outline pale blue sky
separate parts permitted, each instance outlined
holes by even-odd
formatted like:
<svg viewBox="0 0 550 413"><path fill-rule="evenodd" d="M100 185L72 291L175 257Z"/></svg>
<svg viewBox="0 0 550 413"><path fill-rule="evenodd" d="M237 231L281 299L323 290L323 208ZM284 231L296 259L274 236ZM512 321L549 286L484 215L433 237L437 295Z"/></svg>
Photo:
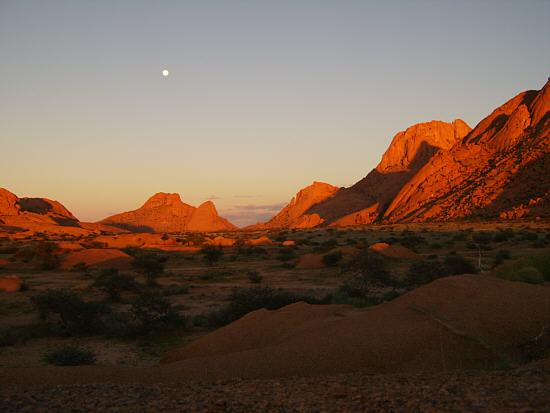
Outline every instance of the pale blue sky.
<svg viewBox="0 0 550 413"><path fill-rule="evenodd" d="M463 119L473 126L502 102L523 90L540 88L550 74L550 1L205 1L0 1L0 142L2 150L0 184L21 196L44 196L60 200L82 220L96 220L113 213L136 208L155 191L179 192L186 203L196 204L212 197L221 212L243 225L269 215L302 187L317 179L337 185L351 185L372 170L395 133L419 121ZM167 67L171 75L164 79L160 72Z"/></svg>

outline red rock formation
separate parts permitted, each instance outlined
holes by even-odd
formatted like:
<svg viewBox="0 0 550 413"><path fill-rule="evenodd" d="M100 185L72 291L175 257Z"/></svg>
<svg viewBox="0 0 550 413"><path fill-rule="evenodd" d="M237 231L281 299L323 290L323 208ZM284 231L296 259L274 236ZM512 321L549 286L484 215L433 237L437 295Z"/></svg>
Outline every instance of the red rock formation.
<svg viewBox="0 0 550 413"><path fill-rule="evenodd" d="M203 232L236 230L235 226L225 219L219 216L213 203L209 200L196 208L182 202L178 194L157 193L147 200L143 206L136 210L115 215L104 219L100 223L138 232L168 232L199 231Z"/></svg>
<svg viewBox="0 0 550 413"><path fill-rule="evenodd" d="M436 121L418 124L396 134L378 166L364 178L351 187L341 190L333 197L308 209L307 214L318 214L322 220L340 226L369 224L379 219L388 205L405 184L436 154L442 151L447 150L462 140L471 129L463 120L458 119L451 123Z"/></svg>
<svg viewBox="0 0 550 413"><path fill-rule="evenodd" d="M314 183L300 190L292 199L289 204L282 209L279 213L266 223L254 225L246 228L251 230L264 229L291 228L311 228L320 225L324 220L317 214L305 214L311 207L334 196L339 190L339 188L326 183L318 182L312 182Z"/></svg>
<svg viewBox="0 0 550 413"><path fill-rule="evenodd" d="M550 216L550 206L547 195L550 190L550 81L541 90L523 92L504 104L479 123L460 144L433 157L403 188L395 197L385 212L384 220L388 222L401 222L434 220L441 221L474 216L510 218L528 218L532 207L537 216Z"/></svg>
<svg viewBox="0 0 550 413"><path fill-rule="evenodd" d="M0 220L7 229L14 228L36 232L60 233L76 235L86 235L90 232L80 227L80 223L76 217L66 208L59 202L45 198L20 198L6 189L0 188Z"/></svg>
<svg viewBox="0 0 550 413"><path fill-rule="evenodd" d="M11 216L18 215L20 208L18 204L19 198L14 194L4 188L0 188L0 216Z"/></svg>

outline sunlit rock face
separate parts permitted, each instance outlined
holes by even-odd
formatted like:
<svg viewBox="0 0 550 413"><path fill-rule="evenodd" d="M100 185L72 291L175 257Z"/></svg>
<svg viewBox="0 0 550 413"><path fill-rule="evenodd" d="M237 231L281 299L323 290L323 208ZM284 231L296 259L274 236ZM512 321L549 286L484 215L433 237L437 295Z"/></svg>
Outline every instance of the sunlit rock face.
<svg viewBox="0 0 550 413"><path fill-rule="evenodd" d="M317 214L307 214L306 212L313 206L321 202L331 198L341 189L329 184L321 182L314 182L310 185L301 189L283 209L268 222L254 225L246 229L267 229L290 228L303 228L301 229L316 227L325 221Z"/></svg>
<svg viewBox="0 0 550 413"><path fill-rule="evenodd" d="M385 212L383 221L392 222L437 220L438 221L477 216L483 217L516 218L532 216L550 216L550 102L550 81L539 91L529 91L521 93L498 108L476 126L459 144L434 156L398 193Z"/></svg>
<svg viewBox="0 0 550 413"><path fill-rule="evenodd" d="M332 198L311 208L308 212L318 214L326 222L333 226L363 225L375 222L381 218L387 206L408 181L434 156L439 152L448 150L459 143L471 129L464 121L458 119L450 123L439 121L433 121L414 125L396 134L377 167L364 178L351 187L342 190Z"/></svg>
<svg viewBox="0 0 550 413"><path fill-rule="evenodd" d="M199 231L204 232L233 230L238 229L227 220L219 216L213 203L209 201L202 204L197 208L183 202L178 194L158 193L147 200L143 206L135 210L114 215L101 221L101 223L137 232L166 232Z"/></svg>

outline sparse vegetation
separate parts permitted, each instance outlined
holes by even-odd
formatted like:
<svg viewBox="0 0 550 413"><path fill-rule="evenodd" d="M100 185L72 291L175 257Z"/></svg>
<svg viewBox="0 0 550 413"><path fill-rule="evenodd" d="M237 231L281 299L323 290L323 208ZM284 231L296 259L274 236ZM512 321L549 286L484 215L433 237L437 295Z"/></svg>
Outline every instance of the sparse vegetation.
<svg viewBox="0 0 550 413"><path fill-rule="evenodd" d="M87 349L73 345L67 345L63 347L49 352L44 355L42 359L43 362L59 366L68 366L91 365L96 363L96 355L91 351Z"/></svg>
<svg viewBox="0 0 550 413"><path fill-rule="evenodd" d="M165 259L154 253L147 252L143 252L136 255L135 256L133 265L136 271L144 275L146 279L148 285L155 285L158 277L159 276L164 273L165 263Z"/></svg>
<svg viewBox="0 0 550 413"><path fill-rule="evenodd" d="M203 248L202 247L201 253L203 254L204 258L209 264L214 264L212 263L218 262L223 255L223 251L221 247L211 246L207 246Z"/></svg>
<svg viewBox="0 0 550 413"><path fill-rule="evenodd" d="M343 256L341 251L337 251L323 255L323 262L326 266L333 267L338 265L342 260Z"/></svg>
<svg viewBox="0 0 550 413"><path fill-rule="evenodd" d="M299 301L304 301L310 303L320 303L320 301L310 296L297 294L287 291L266 286L264 287L259 287L240 289L236 290L230 295L228 303L219 309L197 318L195 322L212 326L222 326L238 319L250 312L262 308L274 310Z"/></svg>
<svg viewBox="0 0 550 413"><path fill-rule="evenodd" d="M50 324L59 334L73 336L73 335L92 334L100 331L102 323L102 316L108 312L109 308L102 303L94 302L86 302L77 294L68 290L48 290L32 297L32 301L37 309L41 320Z"/></svg>
<svg viewBox="0 0 550 413"><path fill-rule="evenodd" d="M105 292L111 301L119 301L123 292L136 290L138 286L134 278L129 275L119 274L118 269L103 269L92 285L97 288Z"/></svg>
<svg viewBox="0 0 550 413"><path fill-rule="evenodd" d="M541 283L546 281L550 281L550 255L536 255L534 256L524 257L501 269L495 274L501 278L513 281L519 281L536 284Z"/></svg>

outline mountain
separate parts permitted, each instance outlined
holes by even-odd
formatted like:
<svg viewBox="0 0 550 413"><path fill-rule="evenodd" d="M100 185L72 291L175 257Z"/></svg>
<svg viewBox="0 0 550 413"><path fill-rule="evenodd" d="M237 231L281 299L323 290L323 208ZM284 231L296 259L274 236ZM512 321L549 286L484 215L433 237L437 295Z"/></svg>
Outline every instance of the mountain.
<svg viewBox="0 0 550 413"><path fill-rule="evenodd" d="M331 185L316 183L300 191L286 207L268 222L263 224L263 228L310 228L325 223L333 225L354 225L371 223L378 219L396 194L427 161L441 150L447 150L462 139L472 129L463 121L458 119L451 123L436 121L418 124L396 134L377 167L364 178L351 187L340 189ZM318 192L320 196L313 197L308 194ZM313 202L307 202L310 198Z"/></svg>
<svg viewBox="0 0 550 413"><path fill-rule="evenodd" d="M321 182L312 182L314 183L300 190L284 208L268 222L250 226L245 229L250 230L267 229L290 228L311 228L319 225L323 223L323 219L317 214L305 214L309 209L321 202L331 198L341 189L329 184Z"/></svg>
<svg viewBox="0 0 550 413"><path fill-rule="evenodd" d="M4 230L27 230L39 232L71 233L75 235L81 235L88 232L82 228L78 219L66 208L60 202L44 198L31 198L27 197L21 198L4 188L0 188L0 224Z"/></svg>
<svg viewBox="0 0 550 413"><path fill-rule="evenodd" d="M550 217L550 79L540 91L533 90L521 93L499 107L483 120L457 145L431 158L427 163L396 195L382 217L385 222L440 221L475 217L504 219L543 216Z"/></svg>
<svg viewBox="0 0 550 413"><path fill-rule="evenodd" d="M238 229L233 224L219 216L213 203L209 201L202 204L197 208L184 203L178 194L158 193L147 200L143 206L136 210L118 214L104 219L100 223L137 232L165 232L198 231L206 232L213 231L226 231Z"/></svg>
<svg viewBox="0 0 550 413"><path fill-rule="evenodd" d="M301 228L321 225L340 226L371 224L377 222L390 223L457 220L466 218L509 219L550 216L550 79L542 89L523 92L496 109L472 130L464 121L458 119L450 123L435 121L418 124L396 134L377 167L353 186L335 191L324 199L318 199L308 208L296 207L298 196L269 222L262 224L264 228Z"/></svg>

